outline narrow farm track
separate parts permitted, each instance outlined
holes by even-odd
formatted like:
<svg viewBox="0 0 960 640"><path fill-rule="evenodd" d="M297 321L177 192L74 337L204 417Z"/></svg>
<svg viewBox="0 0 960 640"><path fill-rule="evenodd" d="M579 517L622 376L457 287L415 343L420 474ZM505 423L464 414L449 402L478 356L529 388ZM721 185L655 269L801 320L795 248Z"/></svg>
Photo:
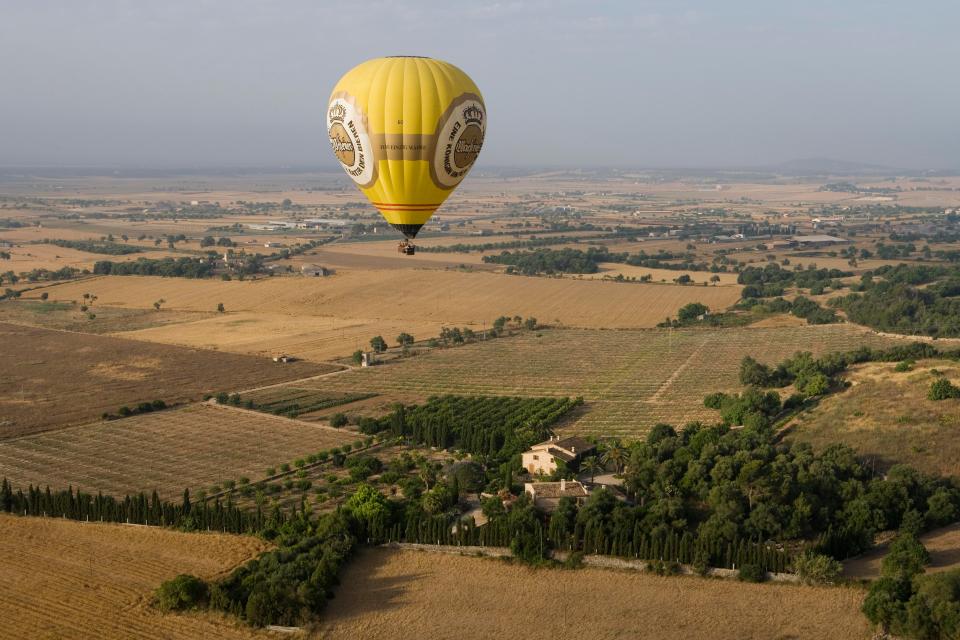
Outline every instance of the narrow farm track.
<svg viewBox="0 0 960 640"><path fill-rule="evenodd" d="M691 365L700 354L701 350L709 343L709 338L705 338L701 344L691 352L687 359L671 374L663 384L658 387L656 392L649 399L644 401L653 404L659 403L661 397L668 388L677 381L680 377Z"/></svg>
<svg viewBox="0 0 960 640"><path fill-rule="evenodd" d="M155 639L219 638L232 639L268 638L272 636L216 614L164 615L150 607L152 593L160 583L181 573L192 573L207 579L221 576L267 549L267 543L256 538L217 534L186 534L163 529L13 516L0 514L0 554L4 556L3 587L0 591L0 639L42 638Z"/></svg>

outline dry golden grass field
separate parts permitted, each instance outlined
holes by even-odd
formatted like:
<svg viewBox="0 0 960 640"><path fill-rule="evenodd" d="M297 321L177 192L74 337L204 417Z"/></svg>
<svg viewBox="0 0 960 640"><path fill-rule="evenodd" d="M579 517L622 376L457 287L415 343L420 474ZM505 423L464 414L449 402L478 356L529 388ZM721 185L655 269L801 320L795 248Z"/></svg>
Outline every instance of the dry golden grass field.
<svg viewBox="0 0 960 640"><path fill-rule="evenodd" d="M319 636L327 640L380 639L465 639L522 637L531 640L554 640L558 638L689 640L769 640L774 639L865 640L871 637L870 624L858 610L865 593L858 589L743 583L687 577L662 577L625 571L586 569L574 571L535 569L498 560L399 550L364 549L346 568L336 595L321 617Z"/></svg>
<svg viewBox="0 0 960 640"><path fill-rule="evenodd" d="M713 330L546 330L439 351L297 385L344 391L367 391L425 398L434 394L549 396L584 396L588 410L576 421L563 427L564 431L601 436L638 437L659 421L681 426L692 420L715 421L719 414L702 406L703 397L710 392L739 390L738 368L745 354L773 364L802 349L820 353L852 349L859 345L878 346L901 342L847 324Z"/></svg>
<svg viewBox="0 0 960 640"><path fill-rule="evenodd" d="M89 524L57 519L21 517L2 514L0 518L0 554L4 558L0 591L0 635L4 640L86 638L127 640L137 638L191 639L200 638L270 638L271 634L256 631L231 618L213 614L163 614L149 606L154 590L164 581L186 572L209 579L221 576L265 550L268 544L256 538L217 534L182 533L164 529L93 523Z"/></svg>
<svg viewBox="0 0 960 640"><path fill-rule="evenodd" d="M164 309L212 312L221 301L229 311L359 318L410 322L425 321L450 324L482 326L502 314L537 317L543 323L582 327L625 328L651 327L689 302L701 302L715 310L725 309L739 299L739 287L708 287L579 281L568 278L539 278L475 272L397 269L378 271L345 271L329 278L284 277L247 281L196 280L173 278L120 276L93 278L46 288L52 301L79 300L86 291L98 295L100 305L149 309L159 299L165 300ZM31 291L24 298L37 298L41 291Z"/></svg>
<svg viewBox="0 0 960 640"><path fill-rule="evenodd" d="M81 423L98 418L105 412L115 413L121 406L160 399L170 403L199 399L204 393L300 378L336 370L333 366L299 362L280 365L264 358L212 352L110 337L0 323L0 389L0 439Z"/></svg>
<svg viewBox="0 0 960 640"><path fill-rule="evenodd" d="M930 401L927 396L930 385L937 377L931 372L936 369L956 384L960 382L960 365L955 361L929 360L918 362L914 370L907 372L894 372L895 363L869 363L854 367L846 377L852 384L851 388L826 398L815 408L800 415L788 437L794 441L809 442L819 448L835 442L843 442L852 446L861 454L875 460L878 467L883 468L895 462L908 464L928 473L951 475L960 474L960 400Z"/></svg>
<svg viewBox="0 0 960 640"><path fill-rule="evenodd" d="M397 335L405 331L420 340L438 336L442 326L439 322L342 318L331 316L276 314L243 311L234 313L217 314L196 321L151 327L133 331L123 330L115 335L133 339L265 356L285 354L312 361L325 361L349 355L357 349L369 350L372 336L381 335L393 346Z"/></svg>
<svg viewBox="0 0 960 640"><path fill-rule="evenodd" d="M6 477L16 486L24 488L31 484L60 489L72 486L87 492L99 491L116 496L156 489L164 499L177 499L185 488L207 490L213 485L245 476L253 480L264 476L266 468L279 465L322 449L327 449L356 440L356 434L328 427L257 412L200 403L181 408L31 435L0 442L0 477Z"/></svg>

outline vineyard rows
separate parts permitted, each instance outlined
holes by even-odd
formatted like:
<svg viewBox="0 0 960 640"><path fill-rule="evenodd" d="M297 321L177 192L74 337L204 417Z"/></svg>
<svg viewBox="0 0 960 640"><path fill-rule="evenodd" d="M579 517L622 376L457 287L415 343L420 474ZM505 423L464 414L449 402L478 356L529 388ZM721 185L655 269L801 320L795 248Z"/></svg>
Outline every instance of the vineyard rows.
<svg viewBox="0 0 960 640"><path fill-rule="evenodd" d="M445 350L392 364L360 370L298 386L319 386L328 391L390 393L426 397L437 394L520 396L584 397L588 409L583 416L564 430L585 435L639 437L653 425L662 422L680 425L693 420L716 420L717 413L702 406L703 396L716 390L738 390L738 366L746 354L773 364L801 349L817 354L854 348L861 345L880 347L895 341L847 325L764 328L739 328L708 332L693 330L555 330Z"/></svg>
<svg viewBox="0 0 960 640"><path fill-rule="evenodd" d="M259 477L267 466L284 462L310 452L342 445L355 439L355 435L284 418L199 404L180 409L141 415L126 419L92 424L0 442L0 477L5 476L17 485L37 484L60 488L70 486L89 492L102 491L107 494L120 495L156 489L164 499L172 499L180 495L185 487L197 490L227 480L237 480L240 476Z"/></svg>

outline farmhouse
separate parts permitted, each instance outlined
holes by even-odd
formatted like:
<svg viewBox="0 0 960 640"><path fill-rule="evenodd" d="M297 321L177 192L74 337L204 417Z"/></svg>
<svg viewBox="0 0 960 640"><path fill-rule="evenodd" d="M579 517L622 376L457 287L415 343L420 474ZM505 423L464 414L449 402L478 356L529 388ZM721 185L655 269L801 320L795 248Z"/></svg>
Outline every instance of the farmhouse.
<svg viewBox="0 0 960 640"><path fill-rule="evenodd" d="M524 490L531 498L535 507L549 513L556 509L561 498L567 497L572 499L579 505L586 501L590 494L586 486L575 480L568 481L562 479L558 482L541 482L525 483Z"/></svg>
<svg viewBox="0 0 960 640"><path fill-rule="evenodd" d="M557 435L546 441L538 444L522 454L522 465L529 473L547 475L552 473L558 468L558 460L569 466L576 466L583 455L593 451L595 447L590 442L578 437L572 437L561 439Z"/></svg>

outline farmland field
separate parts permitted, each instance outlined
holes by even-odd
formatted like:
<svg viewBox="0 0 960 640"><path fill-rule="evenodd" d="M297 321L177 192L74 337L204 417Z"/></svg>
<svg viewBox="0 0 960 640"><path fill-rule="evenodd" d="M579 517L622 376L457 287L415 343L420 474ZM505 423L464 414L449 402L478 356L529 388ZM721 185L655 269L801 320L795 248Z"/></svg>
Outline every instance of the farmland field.
<svg viewBox="0 0 960 640"><path fill-rule="evenodd" d="M79 300L86 291L97 295L102 306L149 308L159 299L165 300L164 308L180 311L214 311L221 301L229 312L240 311L301 316L326 316L344 319L361 318L412 324L427 322L482 326L502 314L537 317L543 323L580 327L629 328L651 327L689 302L701 302L715 310L724 309L739 300L739 286L713 287L599 282L564 278L526 277L480 272L393 269L387 270L346 271L327 278L284 277L247 281L194 280L174 278L119 276L94 278L49 288L51 300ZM40 292L25 293L25 298L36 298ZM210 331L211 341L215 340L215 331Z"/></svg>
<svg viewBox="0 0 960 640"><path fill-rule="evenodd" d="M934 370L956 384L960 382L960 366L953 360L926 360L918 362L911 372L895 372L895 363L872 363L855 366L845 378L853 384L850 388L826 398L815 408L800 415L788 437L793 440L812 443L818 449L835 442L845 442L883 469L894 463L905 463L931 474L960 475L960 400L931 401L926 397L930 385L937 377Z"/></svg>
<svg viewBox="0 0 960 640"><path fill-rule="evenodd" d="M520 628L525 639L538 640L573 637L571 630L586 630L590 638L655 638L659 640L807 638L846 640L871 638L871 626L858 610L865 593L855 588L754 584L696 578L662 577L624 571L585 569L572 572L531 568L495 560L412 551L366 549L346 567L336 598L329 603L320 623L321 636L330 640L360 638L502 638L515 636Z"/></svg>
<svg viewBox="0 0 960 640"><path fill-rule="evenodd" d="M147 341L265 356L285 354L312 361L324 361L346 356L358 349L369 349L369 339L380 334L392 345L396 336L403 332L411 334L418 340L439 335L442 324L435 322L346 318L327 316L239 312L220 314L194 321L119 332L114 335Z"/></svg>
<svg viewBox="0 0 960 640"><path fill-rule="evenodd" d="M25 487L28 483L55 488L76 487L88 492L102 491L113 495L156 490L164 499L176 499L185 489L205 489L214 484L246 476L252 479L263 476L267 467L290 461L299 456L353 441L357 435L320 425L229 407L194 404L181 409L158 412L27 436L0 442L0 476L6 476L15 485Z"/></svg>
<svg viewBox="0 0 960 640"><path fill-rule="evenodd" d="M298 362L280 365L263 358L210 352L95 335L75 333L0 323L0 387L5 391L0 397L0 438L7 438L94 420L106 412L115 412L122 406L160 399L168 403L199 399L203 394L226 389L289 380L336 370L333 366Z"/></svg>
<svg viewBox="0 0 960 640"><path fill-rule="evenodd" d="M258 538L216 534L182 533L164 529L104 524L91 524L55 519L21 517L2 514L0 518L0 553L4 557L3 587L0 591L0 638L183 638L262 638L271 637L223 616L206 614L164 615L149 606L153 592L161 582L186 572L210 579L224 574L266 549L267 544Z"/></svg>
<svg viewBox="0 0 960 640"><path fill-rule="evenodd" d="M738 369L742 357L749 354L764 362L775 363L799 350L810 350L817 354L854 348L859 345L877 346L899 342L847 324L758 329L597 331L593 330L550 330L444 350L377 367L353 371L314 383L297 384L317 388L427 396L434 394L547 396L584 396L588 410L582 418L562 430L585 435L637 437L659 421L681 426L691 420L716 420L719 414L702 406L704 395L717 390L739 390Z"/></svg>

